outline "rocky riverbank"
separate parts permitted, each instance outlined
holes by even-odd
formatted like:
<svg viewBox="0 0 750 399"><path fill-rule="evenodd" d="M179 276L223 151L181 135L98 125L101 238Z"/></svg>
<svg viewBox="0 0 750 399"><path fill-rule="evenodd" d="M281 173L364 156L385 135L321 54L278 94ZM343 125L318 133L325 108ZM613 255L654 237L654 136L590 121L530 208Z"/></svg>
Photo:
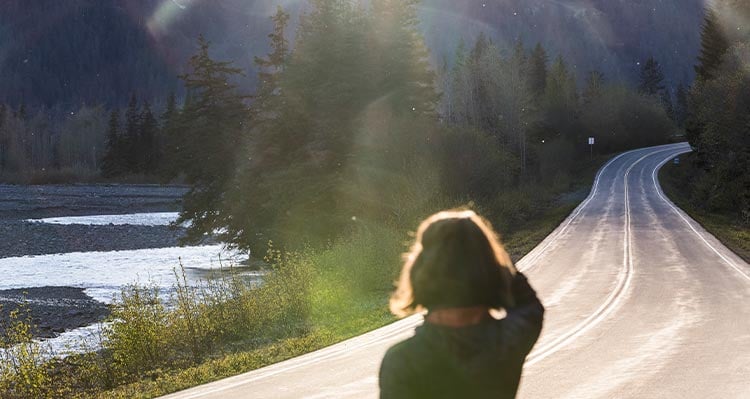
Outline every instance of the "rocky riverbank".
<svg viewBox="0 0 750 399"><path fill-rule="evenodd" d="M0 220L0 258L19 256L75 252L104 251L170 247L179 245L179 240L185 229L165 226L105 225L96 226L92 225L61 225L11 220Z"/></svg>
<svg viewBox="0 0 750 399"><path fill-rule="evenodd" d="M34 336L44 338L52 338L65 331L93 324L102 320L109 314L109 308L104 304L93 299L84 293L84 289L69 287L35 287L4 290L0 290L0 336L4 336L6 325L12 320L9 316L12 311L20 308L19 317L25 320L26 316L30 317Z"/></svg>
<svg viewBox="0 0 750 399"><path fill-rule="evenodd" d="M185 229L166 226L58 224L51 224L27 221L31 219L70 216L139 213L144 212L171 212L180 210L182 196L186 191L186 187L149 185L56 185L34 186L0 185L0 258L73 252L110 251L170 247L177 246ZM91 298L81 288L67 287L14 288L0 291L0 326L8 324L10 312L20 306L28 310L35 328L34 333L37 337L53 337L64 331L90 325L105 318L109 314L108 306Z"/></svg>

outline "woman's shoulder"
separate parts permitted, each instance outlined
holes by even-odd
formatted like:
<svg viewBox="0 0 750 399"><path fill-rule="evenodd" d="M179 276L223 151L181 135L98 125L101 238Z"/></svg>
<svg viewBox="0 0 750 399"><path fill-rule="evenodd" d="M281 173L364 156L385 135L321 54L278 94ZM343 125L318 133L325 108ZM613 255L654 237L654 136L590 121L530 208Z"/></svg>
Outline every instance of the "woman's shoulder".
<svg viewBox="0 0 750 399"><path fill-rule="evenodd" d="M387 350L383 360L383 364L389 361L403 360L405 358L411 357L417 350L420 339L416 335L409 338L399 342L393 345Z"/></svg>

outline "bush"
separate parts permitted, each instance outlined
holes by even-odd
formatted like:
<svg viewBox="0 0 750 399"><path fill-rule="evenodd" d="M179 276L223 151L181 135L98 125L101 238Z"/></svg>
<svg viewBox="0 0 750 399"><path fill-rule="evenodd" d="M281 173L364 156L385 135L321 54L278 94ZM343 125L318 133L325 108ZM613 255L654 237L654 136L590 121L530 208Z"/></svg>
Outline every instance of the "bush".
<svg viewBox="0 0 750 399"><path fill-rule="evenodd" d="M133 285L123 289L118 302L113 306L111 316L111 323L105 330L104 348L111 356L117 381L131 376L137 378L145 376L150 371L169 363L174 354L167 340L169 330L168 321L168 311L159 295L159 290L156 286L148 287Z"/></svg>
<svg viewBox="0 0 750 399"><path fill-rule="evenodd" d="M41 344L33 339L33 326L28 307L22 305L8 313L9 317L5 319L0 327L0 388L3 398L14 399L49 398L53 396L51 365L47 361L51 356L51 352Z"/></svg>

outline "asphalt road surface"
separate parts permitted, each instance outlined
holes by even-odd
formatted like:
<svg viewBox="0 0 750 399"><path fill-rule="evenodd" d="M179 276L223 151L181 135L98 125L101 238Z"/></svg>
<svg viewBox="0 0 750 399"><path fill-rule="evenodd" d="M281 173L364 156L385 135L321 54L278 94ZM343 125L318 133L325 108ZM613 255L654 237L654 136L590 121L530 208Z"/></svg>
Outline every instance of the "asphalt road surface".
<svg viewBox="0 0 750 399"><path fill-rule="evenodd" d="M685 143L630 151L613 159L598 174L591 194L554 232L518 263L539 293L547 309L543 334L527 360L519 392L520 398L750 398L750 266L730 251L666 198L658 185L657 173L660 166L690 149ZM378 396L377 373L382 356L388 347L409 336L422 319L412 317L319 351L238 376L173 394L168 398L374 398Z"/></svg>

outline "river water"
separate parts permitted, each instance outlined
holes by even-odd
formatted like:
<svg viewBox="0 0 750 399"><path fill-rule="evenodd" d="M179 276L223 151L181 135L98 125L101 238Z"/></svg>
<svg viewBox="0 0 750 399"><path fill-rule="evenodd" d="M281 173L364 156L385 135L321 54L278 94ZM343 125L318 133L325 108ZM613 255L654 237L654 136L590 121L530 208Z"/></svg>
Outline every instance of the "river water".
<svg viewBox="0 0 750 399"><path fill-rule="evenodd" d="M165 293L169 292L176 282L175 272L180 272L180 267L184 270L189 284L197 284L218 269L238 265L244 258L241 253L226 250L220 245L174 247L111 251L75 252L45 255L10 257L0 259L0 289L54 286L66 286L84 288L86 293L95 299L109 304L117 298L123 287L132 284L157 286ZM177 212L146 212L133 214L56 217L28 220L36 223L91 225L123 225L156 226L167 225L176 219ZM59 355L97 347L99 326L94 325L65 332L57 337L43 341ZM260 280L259 272L248 271L243 273Z"/></svg>

